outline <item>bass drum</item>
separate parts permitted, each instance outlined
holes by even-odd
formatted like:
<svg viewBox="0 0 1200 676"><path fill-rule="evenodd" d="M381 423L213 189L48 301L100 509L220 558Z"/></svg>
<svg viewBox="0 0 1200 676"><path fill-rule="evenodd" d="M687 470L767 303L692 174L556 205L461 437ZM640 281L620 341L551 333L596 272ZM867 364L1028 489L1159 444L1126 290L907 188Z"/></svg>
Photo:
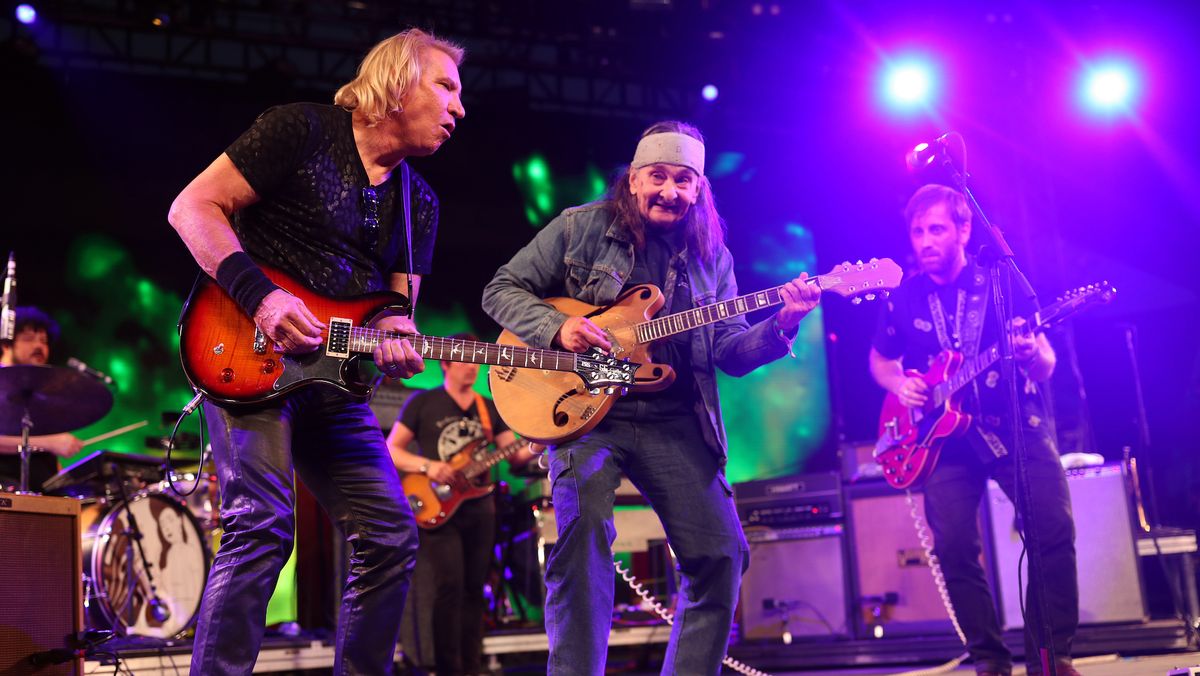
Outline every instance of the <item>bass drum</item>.
<svg viewBox="0 0 1200 676"><path fill-rule="evenodd" d="M85 506L82 515L86 615L89 627L114 630L115 634L165 638L177 637L192 626L198 612L211 558L207 544L195 516L178 501L157 493L141 492L128 503L97 503ZM141 548L150 571L149 577L129 528L129 515L131 510L141 535ZM151 604L150 577L155 587L158 604Z"/></svg>

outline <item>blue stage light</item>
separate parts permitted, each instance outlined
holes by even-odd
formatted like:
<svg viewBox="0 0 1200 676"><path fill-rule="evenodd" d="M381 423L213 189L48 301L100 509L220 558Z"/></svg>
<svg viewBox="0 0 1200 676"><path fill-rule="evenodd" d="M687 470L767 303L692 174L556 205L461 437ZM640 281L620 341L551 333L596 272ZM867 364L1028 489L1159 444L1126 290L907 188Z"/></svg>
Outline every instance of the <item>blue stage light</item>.
<svg viewBox="0 0 1200 676"><path fill-rule="evenodd" d="M705 101L712 101L716 100L719 94L718 88L712 84L707 84L702 89L701 95Z"/></svg>
<svg viewBox="0 0 1200 676"><path fill-rule="evenodd" d="M15 17L20 23L28 25L34 23L37 19L37 14L36 10L32 5L26 4L19 4L15 9Z"/></svg>
<svg viewBox="0 0 1200 676"><path fill-rule="evenodd" d="M1138 86L1137 75L1128 64L1114 62L1108 62L1091 67L1084 73L1082 95L1085 104L1095 112L1106 113L1128 111L1136 97Z"/></svg>
<svg viewBox="0 0 1200 676"><path fill-rule="evenodd" d="M914 59L907 59L890 64L884 74L883 91L885 101L895 109L906 110L927 106L932 102L937 86L937 76L932 66L925 61Z"/></svg>

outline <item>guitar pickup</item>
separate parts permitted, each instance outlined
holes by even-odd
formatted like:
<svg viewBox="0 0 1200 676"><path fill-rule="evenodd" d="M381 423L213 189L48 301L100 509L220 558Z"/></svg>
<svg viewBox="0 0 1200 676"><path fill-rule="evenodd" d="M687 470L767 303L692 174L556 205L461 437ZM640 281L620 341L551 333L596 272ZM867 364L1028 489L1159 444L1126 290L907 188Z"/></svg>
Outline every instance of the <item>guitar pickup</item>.
<svg viewBox="0 0 1200 676"><path fill-rule="evenodd" d="M328 321L329 331L326 352L327 356L346 358L350 357L350 337L353 321L349 319L333 317Z"/></svg>

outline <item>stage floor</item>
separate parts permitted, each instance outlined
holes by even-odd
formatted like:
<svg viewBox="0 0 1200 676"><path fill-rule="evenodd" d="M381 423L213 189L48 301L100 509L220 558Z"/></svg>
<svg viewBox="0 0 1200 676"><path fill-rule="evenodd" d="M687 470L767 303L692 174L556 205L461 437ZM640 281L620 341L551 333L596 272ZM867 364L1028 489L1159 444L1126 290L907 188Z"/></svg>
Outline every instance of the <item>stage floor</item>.
<svg viewBox="0 0 1200 676"><path fill-rule="evenodd" d="M938 671L938 664L962 652L954 636L864 641L798 641L789 646L766 643L734 645L731 651L737 659L774 676L790 674L855 675L973 674L971 665ZM1186 650L1181 623L1158 621L1137 625L1081 628L1076 642L1077 654L1090 655L1076 660L1077 668L1088 676L1166 676L1172 668L1200 666L1200 652ZM656 675L669 632L665 626L613 628L609 660L610 674ZM265 640L255 673L303 671L306 676L325 674L333 663L333 648L327 640L274 637ZM520 676L544 673L546 640L543 632L516 632L486 637L484 650L492 659L496 675ZM168 645L120 646L116 640L110 647L122 655L122 672L144 676L186 674L191 655L187 640ZM113 674L114 668L111 662L87 661L84 674ZM1016 649L1020 635L1006 635L1006 642ZM1118 651L1111 654L1099 654L1106 650ZM1014 676L1025 674L1019 667Z"/></svg>

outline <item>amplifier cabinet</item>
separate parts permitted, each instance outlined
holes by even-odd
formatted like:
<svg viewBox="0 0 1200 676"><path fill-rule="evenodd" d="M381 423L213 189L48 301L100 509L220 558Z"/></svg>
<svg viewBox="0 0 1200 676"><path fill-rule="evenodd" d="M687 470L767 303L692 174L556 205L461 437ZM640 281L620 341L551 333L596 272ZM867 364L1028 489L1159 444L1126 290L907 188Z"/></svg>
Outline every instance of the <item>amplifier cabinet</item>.
<svg viewBox="0 0 1200 676"><path fill-rule="evenodd" d="M779 530L761 528L747 528L746 533L750 548L750 566L742 580L741 595L741 634L744 639L761 640L783 640L785 633L798 637L844 637L849 635L847 583L842 525L830 525Z"/></svg>
<svg viewBox="0 0 1200 676"><path fill-rule="evenodd" d="M1122 466L1113 465L1069 471L1067 480L1076 530L1076 550L1081 624L1094 624L1144 621L1147 617L1135 539L1126 474ZM987 487L999 609L1006 629L1023 627L1017 573L1022 544L1015 526L1013 504L993 480ZM1021 583L1028 585L1028 555L1021 566Z"/></svg>
<svg viewBox="0 0 1200 676"><path fill-rule="evenodd" d="M7 676L37 675L41 676L82 674L82 660L72 660L62 664L37 666L30 660L36 655L46 655L49 651L69 648L75 635L82 630L82 565L79 500L68 498L0 493L0 581L0 674Z"/></svg>
<svg viewBox="0 0 1200 676"><path fill-rule="evenodd" d="M848 488L847 519L851 548L855 614L858 636L863 638L909 635L954 633L953 628L928 564L928 557L921 544L905 494L880 481L852 485ZM913 498L918 515L924 520L924 495L914 491Z"/></svg>

